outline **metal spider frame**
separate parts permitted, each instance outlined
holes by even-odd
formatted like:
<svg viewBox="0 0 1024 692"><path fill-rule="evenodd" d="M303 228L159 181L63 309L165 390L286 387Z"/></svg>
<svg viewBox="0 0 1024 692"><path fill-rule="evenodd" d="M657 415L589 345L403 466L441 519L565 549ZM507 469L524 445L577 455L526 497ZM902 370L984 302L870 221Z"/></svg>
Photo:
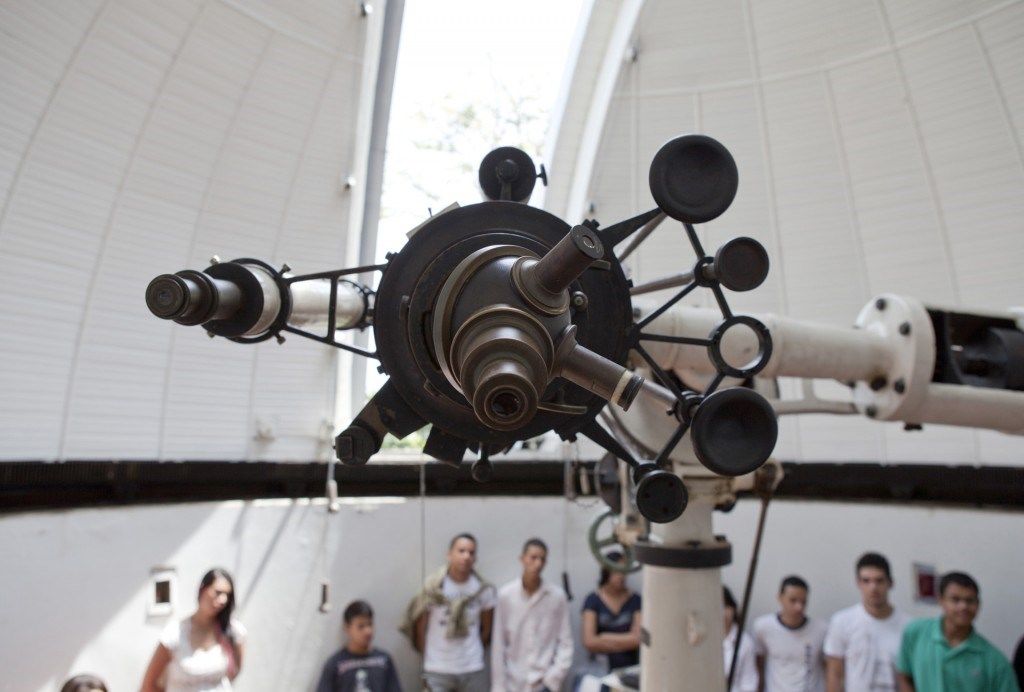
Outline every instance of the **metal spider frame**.
<svg viewBox="0 0 1024 692"><path fill-rule="evenodd" d="M680 290L632 327L628 338L630 346L647 364L658 383L670 391L676 400L673 410L666 412L677 417L679 425L650 464L638 462L614 436L596 423L583 432L592 440L617 456L638 472L651 465L660 469L668 466L669 457L690 428L696 408L720 387L727 376L744 380L754 376L764 369L772 355L772 343L767 327L753 316L733 314L719 279L705 269L713 266L715 258L706 253L693 224L682 221L685 234L697 258L689 280ZM711 289L723 319L706 338L665 335L643 331L652 322L698 287ZM642 341L654 341L705 347L717 373L701 393L682 388L654 359L642 345ZM617 257L620 264L641 245L667 216L659 207L599 231L608 248L613 248L629 238L630 242ZM757 356L744 367L736 367L728 363L722 354L722 340L728 329L742 324L755 332L759 347Z"/></svg>

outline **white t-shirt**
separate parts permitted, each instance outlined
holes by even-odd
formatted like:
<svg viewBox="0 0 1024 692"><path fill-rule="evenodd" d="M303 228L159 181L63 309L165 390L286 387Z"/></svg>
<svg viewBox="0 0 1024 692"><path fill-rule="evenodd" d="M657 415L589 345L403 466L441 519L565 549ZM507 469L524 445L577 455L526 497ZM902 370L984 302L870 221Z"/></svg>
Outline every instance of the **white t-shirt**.
<svg viewBox="0 0 1024 692"><path fill-rule="evenodd" d="M903 629L911 621L908 616L895 608L887 619L876 618L870 615L860 603L834 614L829 624L824 646L826 656L844 659L846 692L868 692L896 690L895 664L899 651Z"/></svg>
<svg viewBox="0 0 1024 692"><path fill-rule="evenodd" d="M765 656L765 692L825 692L823 649L827 626L824 621L808 618L801 627L792 629L782 623L777 614L768 614L755 619L752 629L758 656Z"/></svg>
<svg viewBox="0 0 1024 692"><path fill-rule="evenodd" d="M433 673L462 674L484 669L484 651L479 628L481 611L494 609L496 602L496 594L493 587L488 587L475 599L466 606L465 615L469 634L465 637L448 639L447 634L447 625L450 614L447 605L431 605L429 609L424 658L424 671ZM460 597L470 597L481 589L481 582L472 574L465 582L458 583L445 576L442 587L445 597L450 601Z"/></svg>
<svg viewBox="0 0 1024 692"><path fill-rule="evenodd" d="M743 632L741 636L736 668L734 674L733 682L730 688L730 692L757 692L759 680L755 657L755 643L748 633ZM737 625L733 624L723 641L723 652L725 676L728 680L738 629Z"/></svg>
<svg viewBox="0 0 1024 692"><path fill-rule="evenodd" d="M165 692L227 692L233 688L227 675L229 662L223 647L219 643L205 649L194 650L190 644L191 618L168 623L160 635L159 642L171 652L172 658L166 669L166 685ZM236 620L231 620L231 629L236 645L244 644L247 632L241 623Z"/></svg>

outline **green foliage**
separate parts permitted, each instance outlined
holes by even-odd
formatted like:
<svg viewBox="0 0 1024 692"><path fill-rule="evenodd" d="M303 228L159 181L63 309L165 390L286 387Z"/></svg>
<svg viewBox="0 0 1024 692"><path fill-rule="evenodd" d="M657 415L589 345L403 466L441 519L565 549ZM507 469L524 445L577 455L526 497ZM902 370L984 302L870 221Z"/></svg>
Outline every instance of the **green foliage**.
<svg viewBox="0 0 1024 692"><path fill-rule="evenodd" d="M431 427L428 425L400 440L388 433L385 437L381 446L382 451L411 451L420 452L425 444L427 436Z"/></svg>

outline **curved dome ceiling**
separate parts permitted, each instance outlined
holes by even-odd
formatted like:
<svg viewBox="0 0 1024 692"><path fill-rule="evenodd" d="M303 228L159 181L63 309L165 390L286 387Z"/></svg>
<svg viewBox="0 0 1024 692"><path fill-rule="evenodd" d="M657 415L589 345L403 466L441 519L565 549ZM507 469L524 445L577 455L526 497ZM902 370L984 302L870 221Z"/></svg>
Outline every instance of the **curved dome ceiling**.
<svg viewBox="0 0 1024 692"><path fill-rule="evenodd" d="M740 233L760 239L772 256L772 273L761 289L735 297L739 307L846 326L871 297L885 291L916 296L929 305L1003 309L1024 303L1024 2L941 0L595 0L586 21L555 144L546 208L571 220L592 216L607 224L655 206L647 187L648 164L661 144L677 134L694 131L710 134L730 147L740 169L740 189L731 209L700 230L710 248ZM997 433L937 427L909 435L899 424L880 424L849 417L805 416L785 421L777 455L782 459L1019 463L1023 440ZM631 260L634 279L645 280L679 271L692 261L677 223L665 223Z"/></svg>
<svg viewBox="0 0 1024 692"><path fill-rule="evenodd" d="M366 143L357 138L357 121L373 88L364 75L375 75L378 19L362 16L359 2L260 0L96 0L80 2L5 0L0 4L0 111L0 264L0 354L0 456L9 459L122 458L145 459L309 459L322 450L323 422L333 418L337 357L331 350L306 342L244 348L154 319L144 307L143 288L156 273L206 265L210 257L254 256L309 272L342 266L356 249L364 184L347 191L342 181L365 165Z"/></svg>

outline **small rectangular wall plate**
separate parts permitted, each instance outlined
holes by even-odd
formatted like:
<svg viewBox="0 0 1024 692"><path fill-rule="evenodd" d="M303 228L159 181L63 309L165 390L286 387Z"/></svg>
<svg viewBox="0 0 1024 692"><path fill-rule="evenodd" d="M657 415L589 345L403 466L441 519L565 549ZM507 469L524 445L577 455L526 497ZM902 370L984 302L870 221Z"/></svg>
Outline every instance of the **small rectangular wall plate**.
<svg viewBox="0 0 1024 692"><path fill-rule="evenodd" d="M924 564L916 562L912 564L913 575L914 593L915 601L925 603L937 604L938 598L938 578L936 568L932 565Z"/></svg>
<svg viewBox="0 0 1024 692"><path fill-rule="evenodd" d="M158 566L151 569L147 597L147 618L171 616L175 610L177 591L177 580L176 571L173 567Z"/></svg>

